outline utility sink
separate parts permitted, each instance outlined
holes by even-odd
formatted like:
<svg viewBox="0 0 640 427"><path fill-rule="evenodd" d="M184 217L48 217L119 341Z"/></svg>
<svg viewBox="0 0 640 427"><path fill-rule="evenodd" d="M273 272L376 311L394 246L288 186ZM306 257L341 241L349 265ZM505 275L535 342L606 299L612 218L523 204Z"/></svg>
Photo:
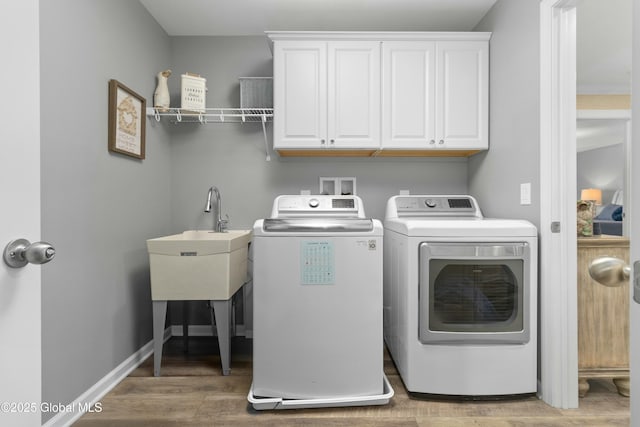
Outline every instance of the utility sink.
<svg viewBox="0 0 640 427"><path fill-rule="evenodd" d="M248 245L251 239L251 230L229 230L225 232L215 232L203 230L189 230L182 233L146 240L150 261L151 287L152 300L229 300L247 280L247 265Z"/></svg>
<svg viewBox="0 0 640 427"><path fill-rule="evenodd" d="M165 330L167 303L172 300L206 300L210 303L212 319L214 316L216 325L212 324L213 332L217 334L223 375L230 375L230 338L232 334L232 305L231 298L247 280L248 245L251 239L251 230L230 230L226 232L216 232L200 230L190 230L183 233L146 240L150 260L151 292L153 307L154 363L154 376L160 376L161 359Z"/></svg>

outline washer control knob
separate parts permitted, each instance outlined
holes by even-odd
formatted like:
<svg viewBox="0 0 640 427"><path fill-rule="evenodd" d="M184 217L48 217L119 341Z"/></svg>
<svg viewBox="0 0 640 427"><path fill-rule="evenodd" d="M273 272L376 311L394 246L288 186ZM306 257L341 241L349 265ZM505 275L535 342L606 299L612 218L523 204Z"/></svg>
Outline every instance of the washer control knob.
<svg viewBox="0 0 640 427"><path fill-rule="evenodd" d="M313 198L309 200L309 206L312 208L317 208L319 205L319 200L315 198Z"/></svg>
<svg viewBox="0 0 640 427"><path fill-rule="evenodd" d="M430 208L432 208L436 207L436 201L432 199L429 199L425 200L425 205Z"/></svg>

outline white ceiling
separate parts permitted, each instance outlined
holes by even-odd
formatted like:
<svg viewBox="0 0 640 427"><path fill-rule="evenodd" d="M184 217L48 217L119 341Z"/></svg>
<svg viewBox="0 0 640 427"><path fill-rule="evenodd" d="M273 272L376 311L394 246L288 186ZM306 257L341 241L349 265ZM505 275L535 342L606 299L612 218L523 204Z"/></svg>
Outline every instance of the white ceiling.
<svg viewBox="0 0 640 427"><path fill-rule="evenodd" d="M582 94L629 94L631 83L631 8L632 0L582 0L578 3L576 16L577 50L576 58L577 76L577 93ZM610 120L597 119L593 120L577 120L577 152L624 143L626 139L626 120Z"/></svg>
<svg viewBox="0 0 640 427"><path fill-rule="evenodd" d="M154 17L170 36L263 35L265 30L290 30L419 31L467 31L473 28L493 5L496 0L140 0L143 5Z"/></svg>
<svg viewBox="0 0 640 427"><path fill-rule="evenodd" d="M263 35L265 30L282 30L439 31L471 31L494 4L497 0L139 0L170 36L212 36ZM630 93L631 46L631 0L579 0L577 8L577 65L578 93Z"/></svg>
<svg viewBox="0 0 640 427"><path fill-rule="evenodd" d="M577 26L577 56L576 60L578 93L587 94L629 94L631 78L631 8L632 0L582 0L578 3L576 16Z"/></svg>
<svg viewBox="0 0 640 427"><path fill-rule="evenodd" d="M586 151L624 143L627 137L627 120L621 119L581 119L577 121L576 137L577 139L577 144L576 148L578 152Z"/></svg>

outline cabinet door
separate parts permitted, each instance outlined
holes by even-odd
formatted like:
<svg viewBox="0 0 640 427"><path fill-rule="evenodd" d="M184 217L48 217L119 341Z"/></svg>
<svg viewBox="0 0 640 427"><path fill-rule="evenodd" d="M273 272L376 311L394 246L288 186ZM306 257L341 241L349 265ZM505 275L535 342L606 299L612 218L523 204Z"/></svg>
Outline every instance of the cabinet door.
<svg viewBox="0 0 640 427"><path fill-rule="evenodd" d="M436 49L437 60L436 79L436 144L442 148L451 149L469 148L474 149L488 149L488 42L438 42Z"/></svg>
<svg viewBox="0 0 640 427"><path fill-rule="evenodd" d="M327 139L327 82L326 78L327 62L327 43L308 41L303 42L293 41L279 41L274 44L274 149L289 148L320 148Z"/></svg>
<svg viewBox="0 0 640 427"><path fill-rule="evenodd" d="M377 148L380 144L380 42L337 41L328 43L328 148Z"/></svg>
<svg viewBox="0 0 640 427"><path fill-rule="evenodd" d="M383 42L382 48L382 145L386 148L394 149L417 148L435 148L435 128L434 124L435 114L435 42Z"/></svg>

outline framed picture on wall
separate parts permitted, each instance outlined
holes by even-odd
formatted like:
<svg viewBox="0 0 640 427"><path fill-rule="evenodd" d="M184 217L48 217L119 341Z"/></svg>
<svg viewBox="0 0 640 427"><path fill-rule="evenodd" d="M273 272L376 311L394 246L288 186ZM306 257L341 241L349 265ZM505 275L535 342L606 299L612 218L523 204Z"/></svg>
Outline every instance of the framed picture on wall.
<svg viewBox="0 0 640 427"><path fill-rule="evenodd" d="M116 80L112 79L109 83L108 130L108 147L109 151L118 153L141 159L145 159L145 123L146 99Z"/></svg>

